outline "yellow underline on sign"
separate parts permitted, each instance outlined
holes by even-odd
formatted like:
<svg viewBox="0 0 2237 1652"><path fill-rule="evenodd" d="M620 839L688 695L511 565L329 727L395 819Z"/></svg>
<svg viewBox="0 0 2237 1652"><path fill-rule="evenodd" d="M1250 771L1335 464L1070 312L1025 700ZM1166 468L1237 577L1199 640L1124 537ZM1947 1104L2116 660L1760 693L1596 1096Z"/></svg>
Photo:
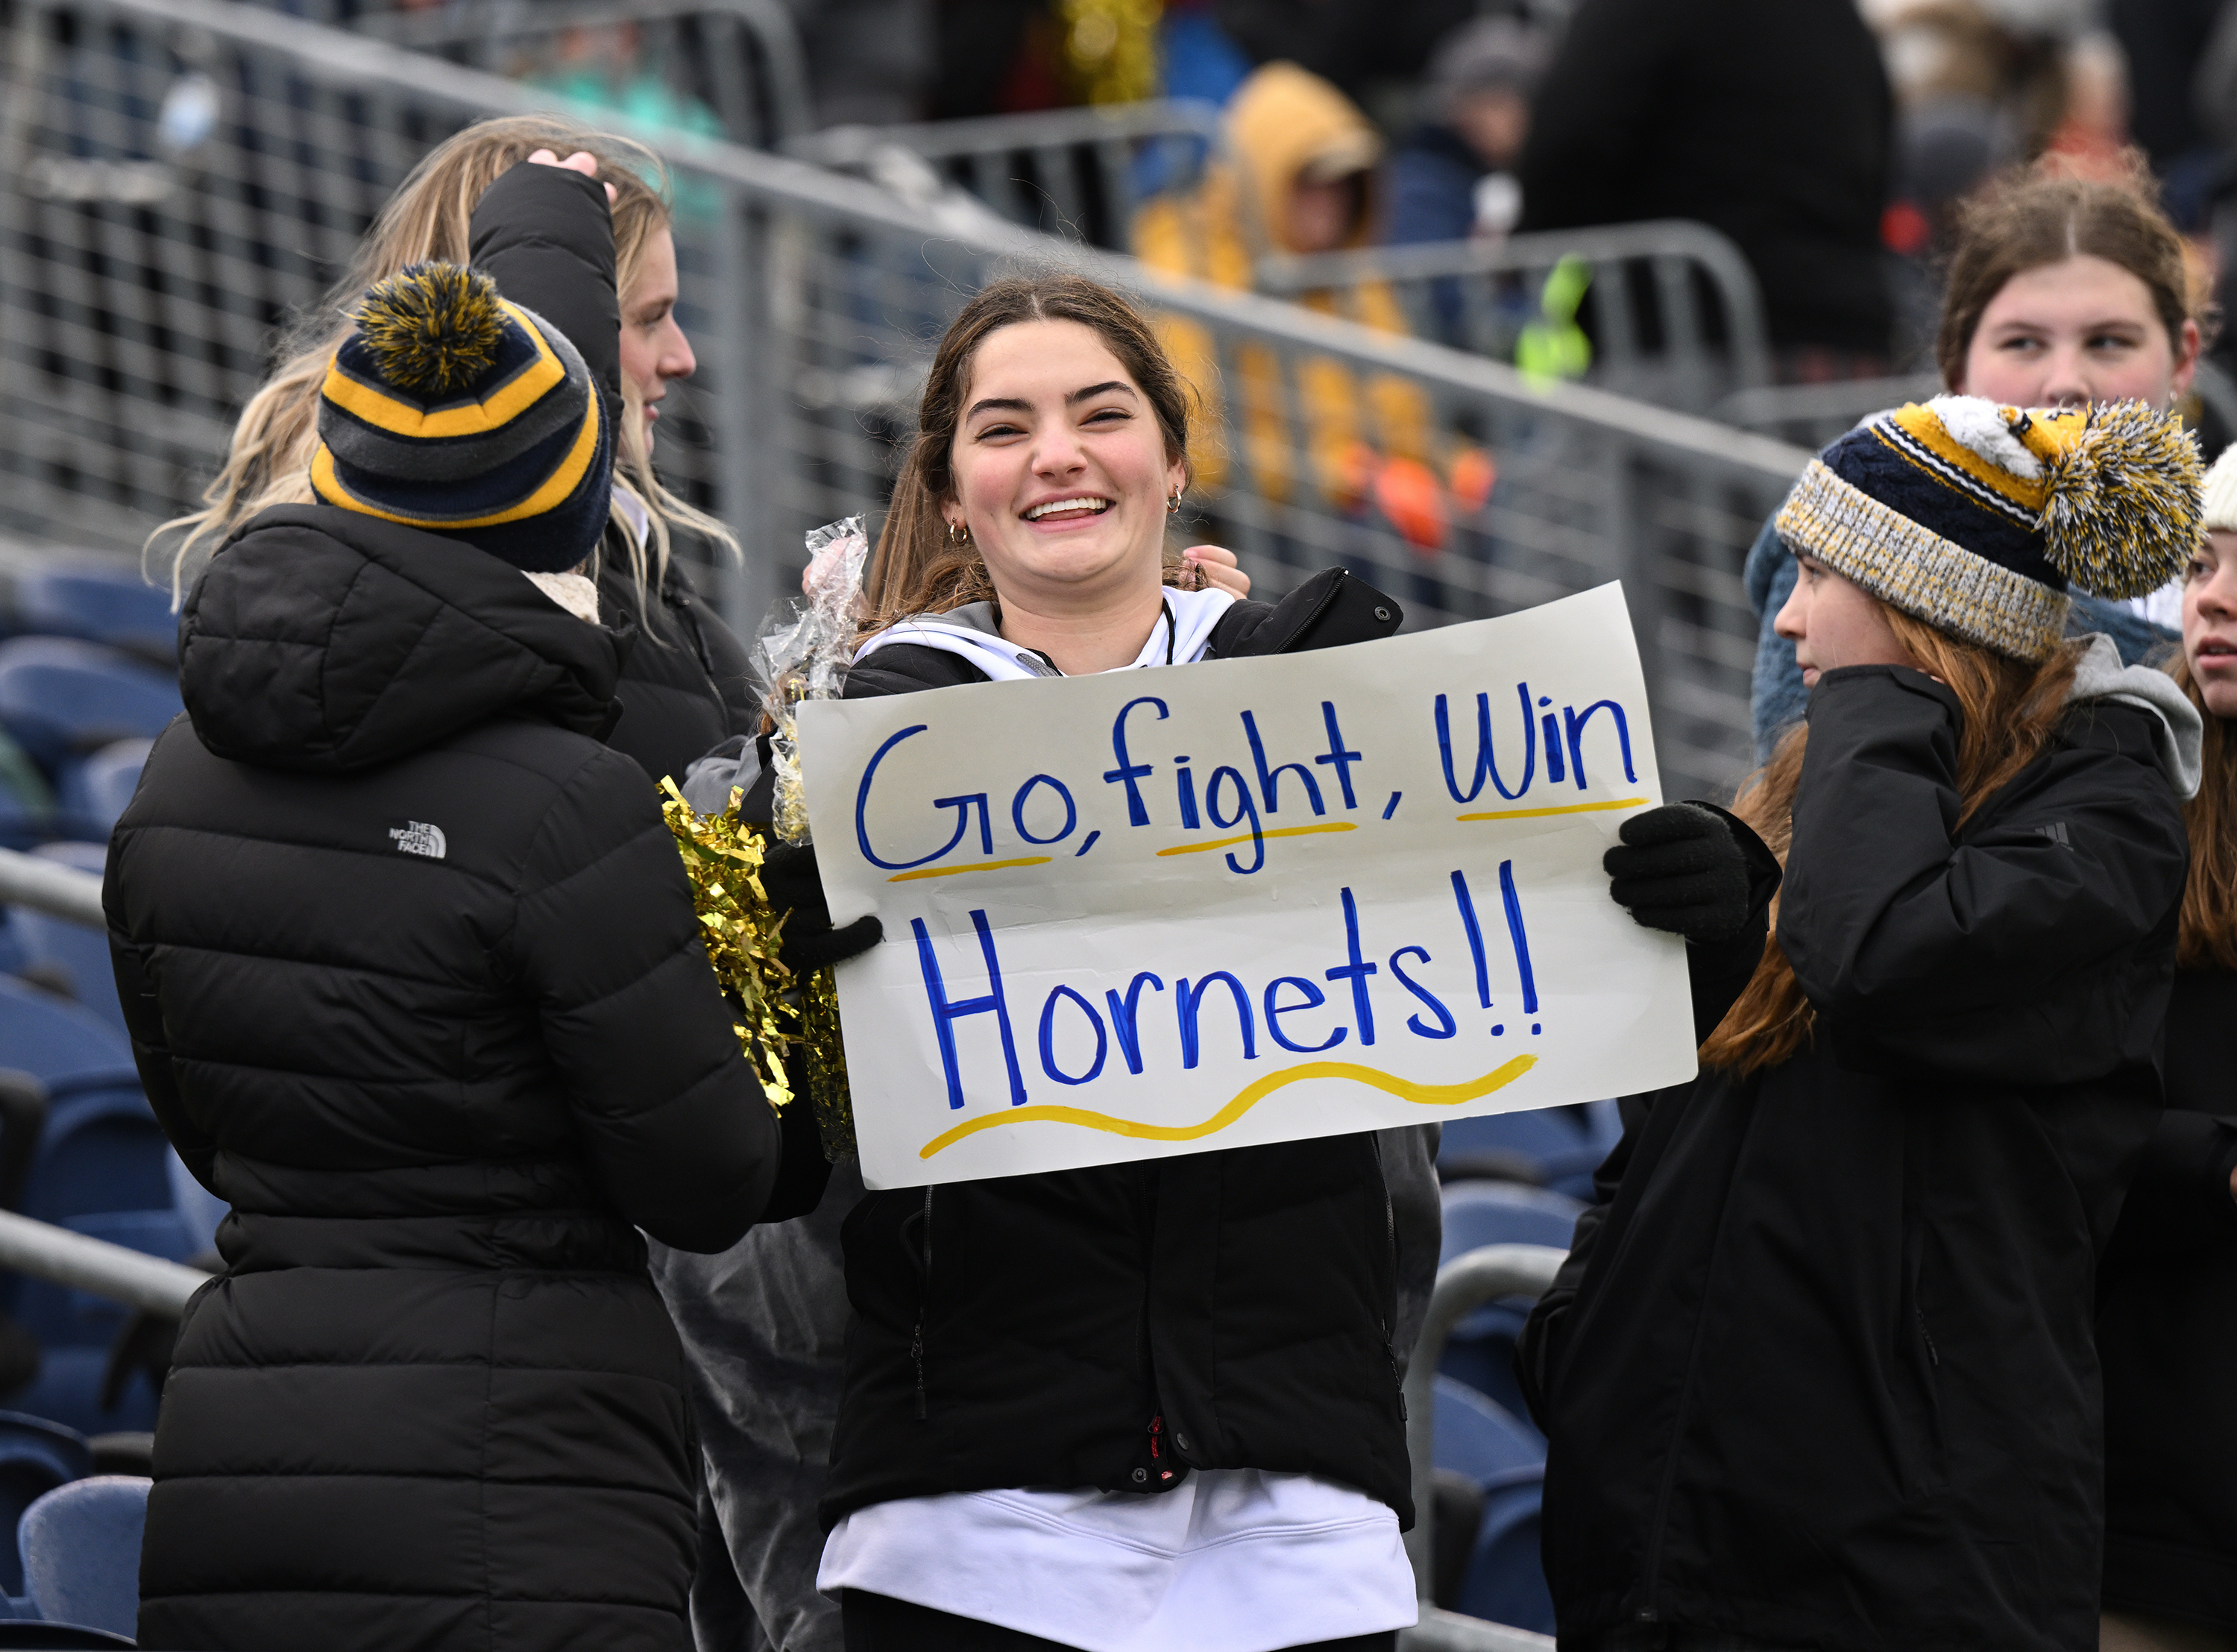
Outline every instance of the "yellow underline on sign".
<svg viewBox="0 0 2237 1652"><path fill-rule="evenodd" d="M1031 1122L1066 1123L1142 1140L1171 1142L1197 1141L1231 1126L1259 1101L1288 1084L1319 1078L1342 1079L1361 1083L1417 1104L1446 1107L1462 1105L1506 1086L1536 1065L1537 1056L1522 1054L1476 1079L1445 1085L1422 1084L1352 1063L1311 1062L1271 1073L1246 1087L1210 1118L1195 1125L1167 1126L1124 1119L1088 1109L1055 1105L1027 1105L967 1121L928 1142L919 1153L926 1160L972 1135L1004 1125Z"/></svg>
<svg viewBox="0 0 2237 1652"><path fill-rule="evenodd" d="M1649 801L1645 796L1547 807L1461 814L1455 818L1461 822L1516 819L1622 809L1645 806Z"/></svg>
<svg viewBox="0 0 2237 1652"><path fill-rule="evenodd" d="M1252 841L1254 834L1247 833L1219 839L1180 845L1156 851L1157 856L1163 857L1212 851ZM1356 829L1356 822L1327 822L1293 827L1265 830L1255 835L1261 839L1272 839Z"/></svg>
<svg viewBox="0 0 2237 1652"><path fill-rule="evenodd" d="M1049 864L1053 857L1037 856L909 871L891 875L887 881L896 882L940 877L957 874Z"/></svg>

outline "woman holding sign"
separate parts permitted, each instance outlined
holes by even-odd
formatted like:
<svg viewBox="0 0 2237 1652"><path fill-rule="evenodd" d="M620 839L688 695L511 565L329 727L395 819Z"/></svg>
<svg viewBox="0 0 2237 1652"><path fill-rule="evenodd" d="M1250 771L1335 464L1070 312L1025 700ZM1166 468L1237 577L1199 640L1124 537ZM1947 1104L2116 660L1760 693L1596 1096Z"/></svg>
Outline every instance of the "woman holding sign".
<svg viewBox="0 0 2237 1652"><path fill-rule="evenodd" d="M1955 396L1884 414L1832 444L1805 473L1778 518L1803 574L1778 619L1812 686L1809 718L1741 794L1739 823L1702 813L1693 842L1613 849L1613 893L1646 922L1698 845L1759 834L1785 863L1773 937L1743 988L1696 1010L1722 1015L1692 1083L1655 1095L1600 1174L1601 1195L1518 1350L1519 1372L1550 1440L1544 1549L1564 1644L1599 1649L2083 1647L2096 1642L2104 1461L2090 1309L2097 1261L2160 1109L2156 1035L2168 999L2188 853L2180 806L2198 787L2199 714L2164 675L2122 664L2107 639L2062 642L2069 586L2117 598L2155 589L2187 561L2198 534L2197 457L2177 422L2138 403L2029 414Z"/></svg>
<svg viewBox="0 0 2237 1652"><path fill-rule="evenodd" d="M855 1310L825 1517L833 1524L819 1583L841 1602L849 1649L1164 1648L1241 1652L1301 1646L1386 1648L1415 1616L1414 1585L1398 1537L1411 1507L1393 1326L1396 1241L1375 1135L1365 1134L1068 1172L869 1194L845 1224L848 1292ZM1178 586L1165 527L1188 482L1188 393L1143 319L1118 295L1076 276L998 281L968 303L940 347L872 576L872 622L845 692L859 697L1319 648L1390 634L1400 622L1396 604L1335 569L1272 607Z"/></svg>

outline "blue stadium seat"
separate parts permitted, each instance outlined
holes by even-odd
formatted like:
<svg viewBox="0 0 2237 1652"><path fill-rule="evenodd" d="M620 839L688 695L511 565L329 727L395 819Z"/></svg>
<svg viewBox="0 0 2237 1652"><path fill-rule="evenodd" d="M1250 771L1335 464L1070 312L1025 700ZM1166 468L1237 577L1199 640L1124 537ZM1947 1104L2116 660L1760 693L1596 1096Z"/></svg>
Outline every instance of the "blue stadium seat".
<svg viewBox="0 0 2237 1652"><path fill-rule="evenodd" d="M11 1412L0 1412L0 1522L13 1525L36 1499L60 1486L90 1476L94 1471L93 1455L85 1437L78 1432L43 1418ZM0 1546L0 1591L10 1596L14 1616L25 1616L23 1576L18 1554L10 1547Z"/></svg>
<svg viewBox="0 0 2237 1652"><path fill-rule="evenodd" d="M142 1094L135 1088L115 1086L60 1096L53 1103L25 1188L23 1213L41 1221L61 1223L71 1218L115 1212L176 1214L168 1166L170 1149Z"/></svg>
<svg viewBox="0 0 2237 1652"><path fill-rule="evenodd" d="M45 1084L58 1101L65 1096L106 1089L137 1088L138 1080L127 1039L94 1012L11 978L0 977L0 1066L28 1072Z"/></svg>
<svg viewBox="0 0 2237 1652"><path fill-rule="evenodd" d="M89 1627L129 1636L136 1632L140 1557L150 1480L134 1476L97 1476L69 1483L40 1497L23 1514L16 1530L21 1565L30 1596L43 1621Z"/></svg>
<svg viewBox="0 0 2237 1652"><path fill-rule="evenodd" d="M1554 1628L1550 1596L1543 1577L1539 1545L1540 1506L1545 1462L1545 1443L1528 1425L1469 1387L1441 1374L1434 1388L1433 1462L1436 1467L1462 1473L1484 1491L1484 1512L1455 1609L1471 1616L1548 1634Z"/></svg>
<svg viewBox="0 0 2237 1652"><path fill-rule="evenodd" d="M226 1201L202 1187L174 1151L166 1165L172 1193L174 1208L194 1247L189 1255L214 1247L216 1228L232 1208Z"/></svg>
<svg viewBox="0 0 2237 1652"><path fill-rule="evenodd" d="M1592 1174L1620 1137L1621 1129L1614 1102L1602 1101L1586 1104L1467 1118L1445 1124L1438 1162L1439 1172L1448 1182L1484 1176L1532 1181L1582 1200L1592 1197Z"/></svg>
<svg viewBox="0 0 2237 1652"><path fill-rule="evenodd" d="M171 612L169 591L147 583L132 568L93 562L56 562L19 576L16 582L16 621L23 631L80 638L111 645L141 658L168 662L175 660L179 618Z"/></svg>
<svg viewBox="0 0 2237 1652"><path fill-rule="evenodd" d="M72 638L18 635L0 642L0 722L35 760L54 773L74 760L120 740L154 737L183 708L175 679L103 645Z"/></svg>
<svg viewBox="0 0 2237 1652"><path fill-rule="evenodd" d="M133 796L153 741L137 737L114 741L83 759L64 764L57 783L58 828L71 838L105 846L118 818Z"/></svg>
<svg viewBox="0 0 2237 1652"><path fill-rule="evenodd" d="M1443 1225L1440 1266L1472 1249L1500 1243L1526 1243L1568 1249L1581 1203L1558 1192L1502 1181L1464 1181L1447 1184L1442 1190ZM1512 1351L1532 1305L1528 1298L1515 1297L1488 1304L1467 1316L1455 1328L1439 1362L1440 1372L1491 1398L1519 1419L1524 1415L1524 1405L1512 1371Z"/></svg>
<svg viewBox="0 0 2237 1652"><path fill-rule="evenodd" d="M66 986L76 1001L120 1036L127 1034L106 933L26 907L14 911L10 927L23 950L25 964L42 966L61 979L55 984Z"/></svg>

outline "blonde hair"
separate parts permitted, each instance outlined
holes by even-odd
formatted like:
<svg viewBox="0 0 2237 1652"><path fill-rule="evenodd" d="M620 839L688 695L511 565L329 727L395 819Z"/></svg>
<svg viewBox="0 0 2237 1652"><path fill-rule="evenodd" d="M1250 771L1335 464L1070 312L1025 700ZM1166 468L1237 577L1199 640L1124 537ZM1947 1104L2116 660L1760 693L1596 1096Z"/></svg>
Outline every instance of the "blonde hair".
<svg viewBox="0 0 2237 1652"><path fill-rule="evenodd" d="M275 505L312 502L308 474L315 444L319 392L330 358L354 326L354 312L366 287L412 263L432 259L465 264L472 210L492 181L540 148L564 155L587 150L615 191L612 214L619 293L625 297L642 269L655 237L672 226L664 168L651 150L558 114L497 117L470 127L427 154L392 197L362 240L350 268L319 305L298 319L279 352L281 361L240 414L223 466L201 496L203 509L161 524L148 538L147 555L171 534L169 582L176 607L195 565L259 513ZM640 408L625 386L614 493L632 495L646 510L650 544L642 540L618 502L610 518L630 559L630 573L648 616L654 607L647 589L666 577L672 529L689 530L735 555L737 540L722 523L668 492L653 471Z"/></svg>
<svg viewBox="0 0 2237 1652"><path fill-rule="evenodd" d="M2016 661L1959 639L1883 602L1890 625L1918 668L1950 687L1961 707L1955 779L1961 803L1954 830L2042 753L2062 719L2081 647L2063 643L2042 662ZM1728 1069L1743 1076L1787 1060L1812 1039L1815 1015L1777 938L1778 903L1775 896L1763 953L1746 988L1699 1050L1702 1067ZM1792 814L1806 750L1807 726L1789 732L1765 766L1743 785L1732 811L1755 830L1785 867L1792 838Z"/></svg>

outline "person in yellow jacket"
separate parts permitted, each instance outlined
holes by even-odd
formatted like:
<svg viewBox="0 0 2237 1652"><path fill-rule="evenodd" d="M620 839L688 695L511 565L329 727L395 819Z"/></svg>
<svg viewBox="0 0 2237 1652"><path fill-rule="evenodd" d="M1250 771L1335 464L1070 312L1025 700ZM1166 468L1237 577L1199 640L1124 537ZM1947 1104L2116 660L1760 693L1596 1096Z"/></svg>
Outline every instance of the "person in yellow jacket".
<svg viewBox="0 0 2237 1652"><path fill-rule="evenodd" d="M1135 219L1134 253L1149 266L1241 290L1253 286L1253 258L1262 251L1307 254L1367 246L1375 220L1376 172L1383 141L1362 112L1333 85L1291 63L1262 65L1237 89L1224 119L1224 149L1195 192L1153 199ZM1372 497L1409 542L1427 551L1442 544L1448 508L1429 464L1439 440L1421 386L1395 374L1372 374L1363 387L1351 368L1330 357L1310 357L1298 363L1296 395L1313 484L1339 511L1356 513ZM1265 345L1239 345L1233 352L1244 461L1256 490L1276 502L1291 499L1301 483L1279 357ZM1211 426L1220 426L1221 372L1211 336L1194 322L1165 316L1158 329L1170 356L1205 400ZM1305 306L1402 336L1411 331L1393 292L1379 280L1303 296ZM1474 509L1488 491L1488 461L1472 450L1455 465L1463 508ZM1215 487L1225 481L1230 455L1208 447L1194 457L1199 482Z"/></svg>

